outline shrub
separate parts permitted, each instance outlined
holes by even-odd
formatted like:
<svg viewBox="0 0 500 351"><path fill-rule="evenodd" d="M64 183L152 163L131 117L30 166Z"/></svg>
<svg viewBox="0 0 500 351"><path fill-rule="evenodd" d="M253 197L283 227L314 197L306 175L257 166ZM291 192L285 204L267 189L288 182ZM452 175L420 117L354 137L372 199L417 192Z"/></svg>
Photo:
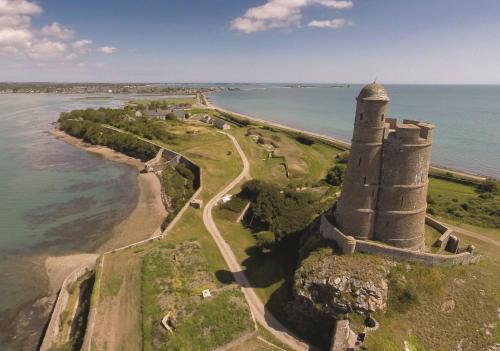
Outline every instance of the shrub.
<svg viewBox="0 0 500 351"><path fill-rule="evenodd" d="M493 179L489 178L483 182L479 184L478 184L476 188L478 192L483 193L498 193L499 191L499 186L497 181Z"/></svg>
<svg viewBox="0 0 500 351"><path fill-rule="evenodd" d="M330 184L335 186L339 186L342 184L345 174L347 166L344 164L337 164L329 170L326 177L326 182Z"/></svg>

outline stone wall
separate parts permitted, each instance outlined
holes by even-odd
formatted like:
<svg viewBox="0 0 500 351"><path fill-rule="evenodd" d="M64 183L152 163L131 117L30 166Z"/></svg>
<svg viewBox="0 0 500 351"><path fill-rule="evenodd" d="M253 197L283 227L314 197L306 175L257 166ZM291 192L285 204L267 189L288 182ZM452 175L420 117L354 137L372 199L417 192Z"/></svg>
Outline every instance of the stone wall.
<svg viewBox="0 0 500 351"><path fill-rule="evenodd" d="M343 253L361 252L386 257L391 257L396 259L410 262L430 265L447 266L451 266L470 263L475 257L471 252L463 252L456 254L438 254L414 251L390 246L372 241L357 240L352 237L344 235L340 230L330 223L324 214L321 218L320 229L320 233L324 238L335 241ZM444 230L443 234L450 230L445 225L429 217L428 222L441 232Z"/></svg>
<svg viewBox="0 0 500 351"><path fill-rule="evenodd" d="M344 235L340 230L331 224L325 216L321 216L320 232L323 237L330 240L335 241L337 245L341 249L343 253L354 253L356 246L356 241L353 237Z"/></svg>
<svg viewBox="0 0 500 351"><path fill-rule="evenodd" d="M59 337L60 330L61 316L62 312L66 309L69 298L69 291L70 286L83 276L95 268L95 262L92 262L87 265L76 270L66 277L58 294L44 337L39 349L41 351L47 351L56 346L59 340L61 341Z"/></svg>

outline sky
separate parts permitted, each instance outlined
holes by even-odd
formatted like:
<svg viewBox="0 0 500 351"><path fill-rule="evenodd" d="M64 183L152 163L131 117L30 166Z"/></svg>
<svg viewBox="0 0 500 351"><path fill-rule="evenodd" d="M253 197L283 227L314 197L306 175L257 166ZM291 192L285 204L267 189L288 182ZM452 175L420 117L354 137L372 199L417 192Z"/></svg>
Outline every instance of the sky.
<svg viewBox="0 0 500 351"><path fill-rule="evenodd" d="M500 0L224 0L37 0L0 0L0 81L117 82L252 82L363 83L375 80L385 83L416 84L500 84Z"/></svg>

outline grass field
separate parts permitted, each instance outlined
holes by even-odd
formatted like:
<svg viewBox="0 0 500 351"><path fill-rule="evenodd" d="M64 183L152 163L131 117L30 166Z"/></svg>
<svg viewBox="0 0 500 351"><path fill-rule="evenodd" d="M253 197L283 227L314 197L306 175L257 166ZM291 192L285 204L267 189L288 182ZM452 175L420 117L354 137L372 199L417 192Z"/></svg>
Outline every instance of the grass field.
<svg viewBox="0 0 500 351"><path fill-rule="evenodd" d="M97 331L96 346L101 350L140 348L149 349L209 349L223 345L250 329L246 304L228 276L227 267L216 245L204 227L200 210L189 208L164 241L106 257L101 284L99 322L102 327L114 320L120 329L112 334ZM368 350L401 350L405 340L416 350L443 350L456 349L464 330L469 330L462 350L477 350L493 341L500 342L498 314L500 283L497 277L500 266L497 248L475 239L462 238L462 244L473 243L484 257L478 264L465 267L444 268L428 267L398 263L391 274L388 312L375 316L381 324L379 331L368 334L366 345ZM235 214L225 210L215 209L214 218L224 238L232 248L260 298L273 310L290 299L291 278L295 268L284 253L279 254L255 250L256 240L251 231L235 221ZM266 159L267 152L245 133L247 128L234 128L229 132L238 139L251 164L252 178L276 182L281 185L293 184L311 185L319 182L334 163L339 150L321 143L305 145L284 133L264 130L264 133L277 133L293 177L287 179L279 159ZM167 121L164 126L178 137L173 142L164 146L185 155L202 168L202 192L199 197L206 202L220 189L236 177L241 170L242 164L233 145L228 138L210 127L194 123L185 124ZM479 195L473 187L431 178L429 190L437 215L446 218L454 216L447 210L450 205L468 203L477 200ZM169 337L158 325L158 319L172 309L179 310L175 335ZM230 350L256 349L269 350L273 348L254 337ZM217 293L209 304L202 303L199 297L200 289L207 287ZM323 197L334 197L339 188L332 187L323 194L324 189L318 187L318 204ZM439 236L437 232L427 229L426 241L429 245ZM191 253L182 252L184 245L198 245ZM468 217L454 218L459 222L465 218L478 218L477 213L469 211ZM498 230L484 231L491 237L496 237ZM261 336L272 339L265 331L259 331ZM410 290L412 299L402 298ZM188 134L194 129L199 131L195 134Z"/></svg>
<svg viewBox="0 0 500 351"><path fill-rule="evenodd" d="M462 184L446 180L430 178L428 194L428 212L433 215L436 215L451 221L489 228L500 229L500 194L491 193L487 194L482 194L477 192L475 186Z"/></svg>
<svg viewBox="0 0 500 351"><path fill-rule="evenodd" d="M251 164L251 174L253 178L271 181L284 185L293 182L299 186L310 186L325 178L327 170L335 163L335 158L340 151L334 147L318 142L311 145L306 145L299 142L294 138L284 132L278 131L272 131L268 129L253 126L242 128L233 128L230 132L235 136L242 147ZM257 133L268 140L272 140L278 147L275 153L281 157L277 158L268 158L268 151L262 146L256 143L251 137L247 135L250 129L253 134ZM291 176L287 179L283 162L286 162Z"/></svg>

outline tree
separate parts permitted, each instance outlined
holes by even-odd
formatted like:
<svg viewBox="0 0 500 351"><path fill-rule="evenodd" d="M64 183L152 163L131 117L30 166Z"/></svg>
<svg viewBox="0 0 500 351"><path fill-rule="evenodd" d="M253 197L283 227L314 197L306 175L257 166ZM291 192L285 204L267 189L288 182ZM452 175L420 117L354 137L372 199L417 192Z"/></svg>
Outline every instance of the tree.
<svg viewBox="0 0 500 351"><path fill-rule="evenodd" d="M339 186L342 184L345 174L347 166L344 164L339 164L341 163L337 164L328 171L325 181L330 184L335 186Z"/></svg>

